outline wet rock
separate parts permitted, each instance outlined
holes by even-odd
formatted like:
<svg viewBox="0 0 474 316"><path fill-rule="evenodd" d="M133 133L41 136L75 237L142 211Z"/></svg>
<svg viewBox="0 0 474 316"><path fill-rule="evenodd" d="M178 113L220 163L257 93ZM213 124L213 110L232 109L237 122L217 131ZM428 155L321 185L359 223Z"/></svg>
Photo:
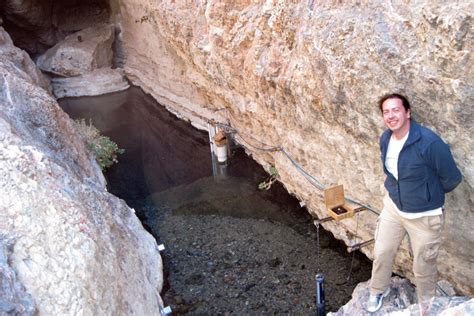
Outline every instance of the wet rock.
<svg viewBox="0 0 474 316"><path fill-rule="evenodd" d="M130 87L122 72L118 69L104 68L100 68L79 76L63 78L65 77L52 77L51 82L55 98L87 96L94 96L128 89Z"/></svg>
<svg viewBox="0 0 474 316"><path fill-rule="evenodd" d="M98 26L90 27L67 36L64 40L55 45L38 58L37 63L38 67L43 71L62 77L69 77L82 75L98 68L107 67L111 67L113 55L112 48L112 44L114 40L114 26L110 24L103 24Z"/></svg>

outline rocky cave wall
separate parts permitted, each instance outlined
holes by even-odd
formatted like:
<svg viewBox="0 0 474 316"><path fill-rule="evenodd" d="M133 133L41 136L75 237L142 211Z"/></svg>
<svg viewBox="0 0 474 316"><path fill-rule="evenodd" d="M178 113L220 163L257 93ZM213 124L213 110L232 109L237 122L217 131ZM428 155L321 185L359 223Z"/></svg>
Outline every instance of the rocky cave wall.
<svg viewBox="0 0 474 316"><path fill-rule="evenodd" d="M241 131L236 140L247 146L247 152L267 168L274 164L286 188L305 203L313 216L326 217L321 193L304 178L281 151L269 152L258 150L267 146L280 146L308 172L326 186L338 183L343 184L347 195L380 210L384 191L378 139L384 128L376 102L381 95L396 91L406 94L412 101L414 119L438 132L450 146L464 177L460 186L446 197L446 225L439 262L441 277L451 281L460 293L474 295L473 258L474 233L470 225L473 221L473 121L472 19L473 3L467 0L444 4L436 2L334 1L139 1L121 0L114 3L119 10L117 26L121 28L126 59L125 70L129 79L143 88L172 111L203 128L210 117L229 124ZM356 218L324 224L336 237L349 244L372 238L377 216L370 212L361 212ZM411 261L405 241L397 258L396 271L411 277ZM361 250L371 258L373 247L369 246Z"/></svg>
<svg viewBox="0 0 474 316"><path fill-rule="evenodd" d="M124 201L107 192L103 175L92 154L87 150L83 139L70 118L62 110L49 91L48 83L26 52L14 46L10 37L0 25L0 285L0 315L135 315L160 314L161 298L159 294L163 283L161 258L154 238L147 233L134 213Z"/></svg>

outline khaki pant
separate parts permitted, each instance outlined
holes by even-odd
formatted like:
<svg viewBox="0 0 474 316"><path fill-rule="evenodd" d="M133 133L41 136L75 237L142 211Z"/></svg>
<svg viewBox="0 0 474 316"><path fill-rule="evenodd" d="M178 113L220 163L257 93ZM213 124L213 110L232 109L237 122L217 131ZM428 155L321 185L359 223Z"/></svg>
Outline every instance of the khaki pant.
<svg viewBox="0 0 474 316"><path fill-rule="evenodd" d="M409 235L413 256L413 269L417 290L418 301L421 302L429 299L435 295L437 276L438 273L436 264L441 238L441 232L444 225L444 215L428 216L415 219L407 219L399 215L396 210L396 206L387 194L384 199L384 207L380 215L379 220L375 234L375 240L374 259L370 287L370 291L372 295L381 293L390 286L393 262L401 242L406 233Z"/></svg>

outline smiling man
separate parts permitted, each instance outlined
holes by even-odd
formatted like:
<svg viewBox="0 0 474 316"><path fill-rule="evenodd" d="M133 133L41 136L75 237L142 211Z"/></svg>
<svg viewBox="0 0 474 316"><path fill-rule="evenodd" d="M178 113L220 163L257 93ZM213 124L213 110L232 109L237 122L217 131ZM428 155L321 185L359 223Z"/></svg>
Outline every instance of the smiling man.
<svg viewBox="0 0 474 316"><path fill-rule="evenodd" d="M384 207L380 215L375 235L374 259L370 287L370 295L366 310L373 312L379 310L382 305L383 298L389 294L393 262L402 239L408 233L413 253L413 268L419 304L435 295L437 276L436 262L441 240L441 233L444 223L443 207L446 193L451 191L461 182L462 176L454 161L448 145L435 133L411 120L410 104L406 97L399 94L391 94L380 98L379 105L387 129L380 138L380 146L383 168L386 175L385 186L387 193L384 199Z"/></svg>

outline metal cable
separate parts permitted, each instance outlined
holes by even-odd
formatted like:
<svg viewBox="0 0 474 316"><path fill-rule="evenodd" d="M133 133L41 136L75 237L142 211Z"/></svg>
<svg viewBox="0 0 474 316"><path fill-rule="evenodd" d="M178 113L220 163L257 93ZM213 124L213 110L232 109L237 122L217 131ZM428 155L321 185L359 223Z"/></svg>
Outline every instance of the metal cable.
<svg viewBox="0 0 474 316"><path fill-rule="evenodd" d="M265 148L259 147L251 144L243 137L241 132L237 129L227 124L215 122L208 122L214 124L225 131L237 135L242 141L242 142L249 145L245 147L251 147L257 150L267 152L274 152L281 151L290 161L299 172L315 187L321 191L325 190L327 188L323 184L310 174L297 162L294 159L283 147L278 147L268 145L261 141L253 137L252 138L257 142L267 147ZM352 203L363 207L375 214L379 216L381 212L367 204L358 201L351 197L346 197L347 201Z"/></svg>

